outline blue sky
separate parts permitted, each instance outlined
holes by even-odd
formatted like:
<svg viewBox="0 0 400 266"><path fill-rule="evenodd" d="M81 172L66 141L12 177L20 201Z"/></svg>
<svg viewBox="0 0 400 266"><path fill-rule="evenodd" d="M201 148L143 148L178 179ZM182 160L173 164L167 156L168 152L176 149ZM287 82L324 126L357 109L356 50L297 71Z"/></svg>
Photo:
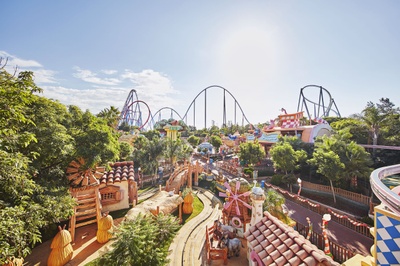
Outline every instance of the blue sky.
<svg viewBox="0 0 400 266"><path fill-rule="evenodd" d="M75 104L96 114L101 110L112 105L121 110L131 89L135 89L140 100L145 101L154 113L163 106L171 107L183 115L196 95L205 88L212 85L219 85L230 91L238 101L247 117L252 123L265 122L280 115L280 109L284 108L289 112L297 111L300 88L310 84L322 86L330 92L342 116L358 113L365 107L368 101L377 102L383 97L389 98L397 107L400 103L399 95L400 73L400 1L172 1L36 1L2 1L0 5L0 56L9 58L8 67L11 72L15 64L22 70L34 70L36 83L44 89L44 96L58 100L65 104ZM220 90L211 90L207 95L207 126L213 119L220 126L222 122L222 94ZM205 123L200 98L195 105L201 115L195 119L199 127ZM233 120L233 108L227 99L228 120ZM317 102L317 91L309 90L306 96Z"/></svg>

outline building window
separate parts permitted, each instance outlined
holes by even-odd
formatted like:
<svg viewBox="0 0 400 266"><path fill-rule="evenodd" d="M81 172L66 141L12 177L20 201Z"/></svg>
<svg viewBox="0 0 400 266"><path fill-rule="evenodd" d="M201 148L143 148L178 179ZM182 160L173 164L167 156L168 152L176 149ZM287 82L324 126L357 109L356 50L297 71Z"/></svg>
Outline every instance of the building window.
<svg viewBox="0 0 400 266"><path fill-rule="evenodd" d="M115 199L115 193L103 193L105 194L101 194L101 200L106 200Z"/></svg>
<svg viewBox="0 0 400 266"><path fill-rule="evenodd" d="M122 200L123 196L122 192L118 186L114 186L110 185L112 186L107 186L103 188L100 189L101 200L101 204L104 205L113 204L117 203Z"/></svg>

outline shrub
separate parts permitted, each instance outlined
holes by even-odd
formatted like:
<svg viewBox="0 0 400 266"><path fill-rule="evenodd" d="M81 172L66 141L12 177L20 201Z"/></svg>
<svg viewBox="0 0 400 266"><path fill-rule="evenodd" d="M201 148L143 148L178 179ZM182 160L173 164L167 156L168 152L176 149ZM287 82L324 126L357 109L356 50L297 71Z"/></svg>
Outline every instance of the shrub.
<svg viewBox="0 0 400 266"><path fill-rule="evenodd" d="M276 174L272 176L271 180L271 184L277 186L281 186L283 183L283 175L281 174Z"/></svg>

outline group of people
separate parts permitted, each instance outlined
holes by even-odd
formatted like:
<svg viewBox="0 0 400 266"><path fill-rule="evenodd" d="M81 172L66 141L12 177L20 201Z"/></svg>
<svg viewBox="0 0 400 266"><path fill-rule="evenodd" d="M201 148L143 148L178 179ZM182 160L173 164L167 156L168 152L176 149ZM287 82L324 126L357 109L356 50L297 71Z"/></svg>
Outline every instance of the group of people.
<svg viewBox="0 0 400 266"><path fill-rule="evenodd" d="M217 247L220 248L221 248L221 243L224 238L228 238L231 239L236 238L237 234L237 229L231 226L227 225L225 225L218 220L215 220L213 226L213 233L211 239L211 243L213 243L213 241L218 241L217 243Z"/></svg>
<svg viewBox="0 0 400 266"><path fill-rule="evenodd" d="M231 226L222 224L219 220L215 220L213 226L214 229L213 232L211 240L211 245L214 241L218 241L217 246L217 248L221 248L222 249L226 248L228 250L227 254L229 258L233 256L239 256L240 254L240 250L244 247L241 241L237 236L237 229Z"/></svg>

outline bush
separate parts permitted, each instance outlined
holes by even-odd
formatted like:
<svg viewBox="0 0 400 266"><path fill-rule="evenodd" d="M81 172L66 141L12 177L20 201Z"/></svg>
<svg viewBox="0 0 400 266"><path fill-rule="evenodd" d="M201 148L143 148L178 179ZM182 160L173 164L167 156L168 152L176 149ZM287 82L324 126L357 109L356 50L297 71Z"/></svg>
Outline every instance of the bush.
<svg viewBox="0 0 400 266"><path fill-rule="evenodd" d="M266 170L258 170L258 176L262 176L263 177L268 176L272 176L274 175L274 171L272 170L264 169Z"/></svg>
<svg viewBox="0 0 400 266"><path fill-rule="evenodd" d="M173 238L180 227L176 218L170 215L165 215L161 214L155 217L138 215L135 220L124 222L119 228L117 233L116 240L112 245L111 250L98 259L92 262L91 265L164 265L168 263L167 257L169 246Z"/></svg>
<svg viewBox="0 0 400 266"><path fill-rule="evenodd" d="M244 174L248 174L248 175L252 176L252 174L254 170L252 167L247 167L243 169Z"/></svg>
<svg viewBox="0 0 400 266"><path fill-rule="evenodd" d="M277 186L281 186L283 183L283 175L281 174L276 174L272 176L271 180L271 184Z"/></svg>

